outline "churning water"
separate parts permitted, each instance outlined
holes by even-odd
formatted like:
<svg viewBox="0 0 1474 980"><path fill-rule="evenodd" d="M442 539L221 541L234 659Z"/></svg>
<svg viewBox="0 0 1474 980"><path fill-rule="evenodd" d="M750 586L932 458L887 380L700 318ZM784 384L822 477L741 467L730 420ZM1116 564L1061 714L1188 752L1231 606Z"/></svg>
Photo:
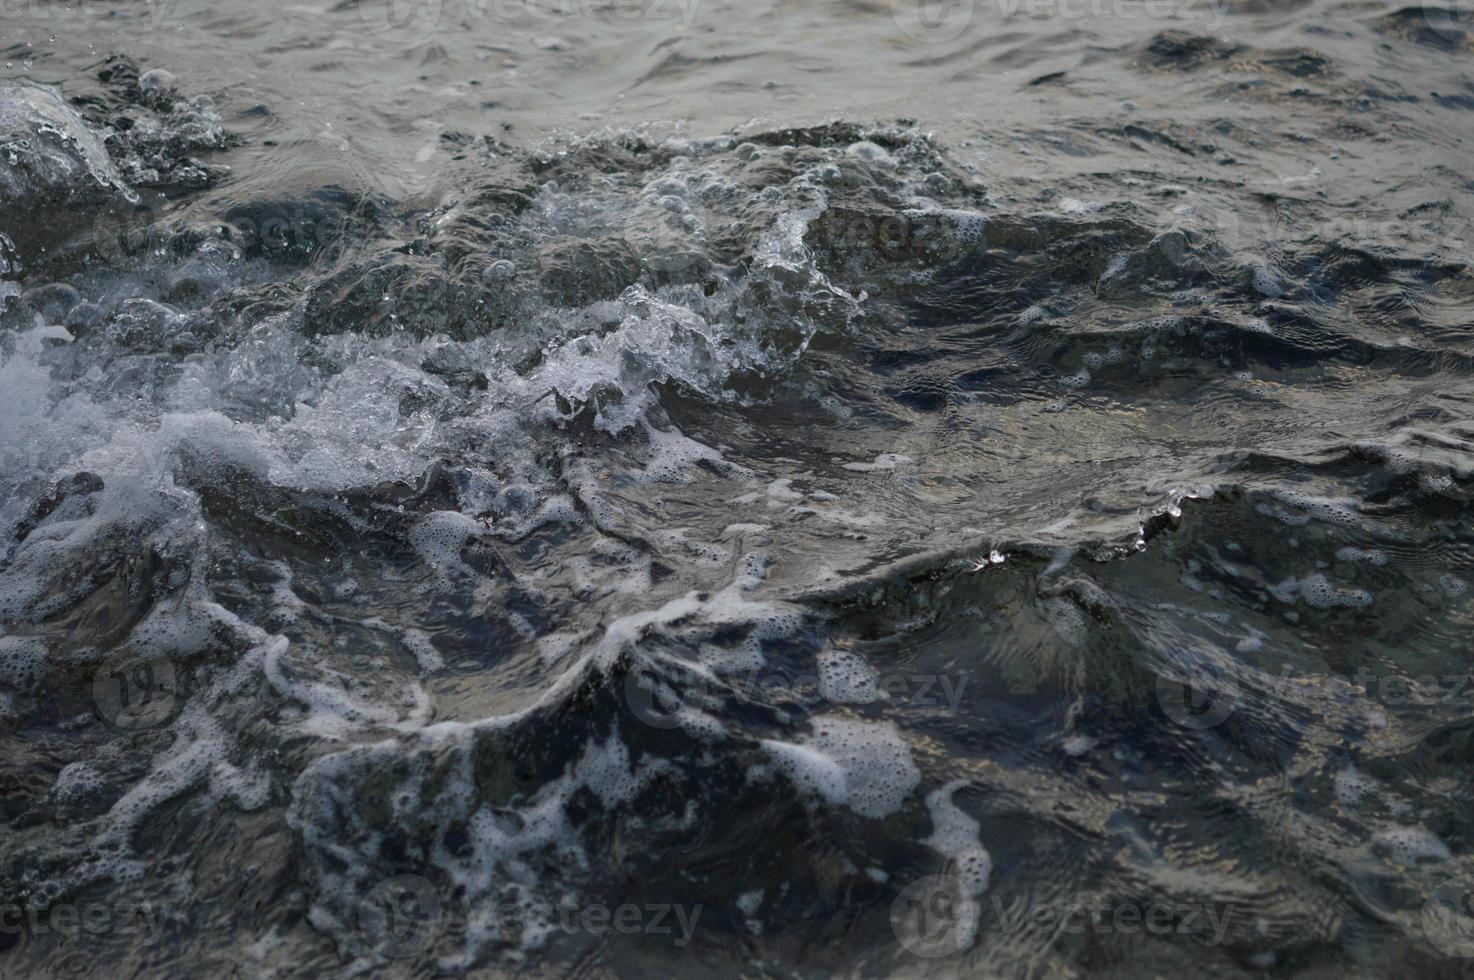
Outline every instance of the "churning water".
<svg viewBox="0 0 1474 980"><path fill-rule="evenodd" d="M643 976L1466 976L1474 966L1474 232L1474 18L1462 0L1408 7L1366 0L302 0L0 0L0 974L6 977Z"/></svg>

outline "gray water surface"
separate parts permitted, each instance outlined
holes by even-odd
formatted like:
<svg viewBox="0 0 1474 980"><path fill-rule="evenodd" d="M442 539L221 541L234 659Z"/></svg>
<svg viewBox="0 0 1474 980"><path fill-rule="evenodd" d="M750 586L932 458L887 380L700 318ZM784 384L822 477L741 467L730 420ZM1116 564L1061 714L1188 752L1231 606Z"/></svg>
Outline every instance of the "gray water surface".
<svg viewBox="0 0 1474 980"><path fill-rule="evenodd" d="M1466 5L995 0L942 3L442 0L31 2L0 5L0 977L1001 976L1465 976L1474 960L1470 500L1474 482L1474 195L1466 164L1474 97L1474 21Z"/></svg>

